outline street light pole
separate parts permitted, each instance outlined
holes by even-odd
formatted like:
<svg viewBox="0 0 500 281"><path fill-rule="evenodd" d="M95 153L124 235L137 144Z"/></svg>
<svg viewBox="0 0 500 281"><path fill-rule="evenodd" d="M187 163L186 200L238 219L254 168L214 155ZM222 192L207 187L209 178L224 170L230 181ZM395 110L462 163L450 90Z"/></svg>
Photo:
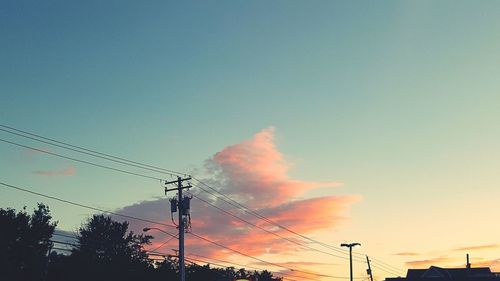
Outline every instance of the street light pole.
<svg viewBox="0 0 500 281"><path fill-rule="evenodd" d="M345 244L347 243L343 243L339 246L343 247L347 247L349 248L350 266L350 281L353 281L353 271L352 254L352 248L356 246L361 246L361 244L359 243L353 243Z"/></svg>

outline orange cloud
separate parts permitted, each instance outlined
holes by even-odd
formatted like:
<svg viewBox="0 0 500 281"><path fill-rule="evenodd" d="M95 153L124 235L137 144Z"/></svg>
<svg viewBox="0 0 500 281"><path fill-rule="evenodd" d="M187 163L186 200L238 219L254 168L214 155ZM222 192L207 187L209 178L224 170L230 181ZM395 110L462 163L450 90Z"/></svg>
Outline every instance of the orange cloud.
<svg viewBox="0 0 500 281"><path fill-rule="evenodd" d="M413 252L401 252L399 253L395 253L392 255L405 256L416 256L420 254Z"/></svg>
<svg viewBox="0 0 500 281"><path fill-rule="evenodd" d="M48 171L34 171L33 174L41 176L51 177L66 176L72 176L76 174L76 170L75 167L71 166L62 170Z"/></svg>
<svg viewBox="0 0 500 281"><path fill-rule="evenodd" d="M408 267L427 268L433 265L438 266L443 263L447 263L455 260L457 259L445 257L439 257L437 258L420 260L408 261L405 263Z"/></svg>
<svg viewBox="0 0 500 281"><path fill-rule="evenodd" d="M290 198L300 194L307 190L322 187L332 187L342 185L338 182L308 182L290 179L287 173L290 168L290 164L286 162L281 152L276 149L274 142L274 128L270 127L259 132L251 139L238 144L229 146L217 153L208 163L212 169L222 181L223 185L222 191L233 195L240 200L253 207L271 207L287 202Z"/></svg>
<svg viewBox="0 0 500 281"><path fill-rule="evenodd" d="M466 251L479 250L483 250L496 249L500 247L500 245L496 244L490 244L486 245L470 246L459 248L453 249L453 251Z"/></svg>
<svg viewBox="0 0 500 281"><path fill-rule="evenodd" d="M274 128L267 128L256 134L251 139L226 147L207 161L207 171L211 174L205 181L222 193L233 198L271 220L302 234L308 234L334 227L347 218L342 214L351 204L359 200L359 196L333 196L304 199L297 198L313 188L340 186L339 182L312 182L293 179L287 174L291 166L285 159L282 153L278 151L274 143ZM193 232L223 245L252 256L277 253L281 255L294 254L307 249L277 236L278 234L294 241L299 241L297 237L286 231L250 215L240 209L202 191L196 186L190 190L197 196L227 211L268 231L261 230L222 212L195 198L191 201L191 215ZM142 217L170 224L170 215L169 202L165 199L156 199L121 208L120 213ZM187 234L186 239L186 254L192 253L222 259L238 255ZM146 225L131 221L131 227L139 230ZM154 245L160 245L169 238L166 237ZM170 233L175 233L175 229L170 229Z"/></svg>
<svg viewBox="0 0 500 281"><path fill-rule="evenodd" d="M480 262L476 261L472 262L472 266L475 267L489 267L492 271L497 272L499 272L500 270L500 258L496 259L488 260L478 261Z"/></svg>
<svg viewBox="0 0 500 281"><path fill-rule="evenodd" d="M339 264L325 263L318 262L302 261L293 261L289 262L284 262L280 263L276 262L275 264L281 265L281 266L297 268L298 267L318 266L328 266L337 265ZM268 264L261 262L257 262L256 265L262 266L266 266Z"/></svg>

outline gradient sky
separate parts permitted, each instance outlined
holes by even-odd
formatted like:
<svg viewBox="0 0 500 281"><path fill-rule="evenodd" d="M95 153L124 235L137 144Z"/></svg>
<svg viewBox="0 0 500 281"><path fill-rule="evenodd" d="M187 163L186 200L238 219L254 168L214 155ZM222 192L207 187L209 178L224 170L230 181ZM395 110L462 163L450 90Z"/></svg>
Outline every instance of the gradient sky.
<svg viewBox="0 0 500 281"><path fill-rule="evenodd" d="M0 2L0 119L3 124L109 153L209 178L215 175L203 169L208 165L216 165L220 174L236 185L223 187L226 192L280 219L288 211L297 211L302 203L336 196L337 200L309 210L311 215L290 228L306 225L303 232L334 245L347 241L362 242L359 253L367 253L402 269L425 266L463 266L466 252L471 253L473 265L491 265L500 272L500 226L498 222L500 190L500 2L496 1L187 1L7 1ZM0 181L104 208L128 210L142 201L157 202L163 191L161 183L109 172L0 143ZM337 266L306 264L300 266L330 274L347 276L346 261L305 252L292 254L258 254L282 263L324 260ZM90 212L47 200L62 230L76 230ZM33 208L40 198L0 188L0 207ZM270 177L268 194L244 185L243 179L253 180ZM57 149L0 132L0 138L64 153ZM323 224L324 212L338 219ZM365 277L363 264L357 264L357 275ZM245 199L258 194L267 196L254 201ZM374 271L379 279L390 274Z"/></svg>

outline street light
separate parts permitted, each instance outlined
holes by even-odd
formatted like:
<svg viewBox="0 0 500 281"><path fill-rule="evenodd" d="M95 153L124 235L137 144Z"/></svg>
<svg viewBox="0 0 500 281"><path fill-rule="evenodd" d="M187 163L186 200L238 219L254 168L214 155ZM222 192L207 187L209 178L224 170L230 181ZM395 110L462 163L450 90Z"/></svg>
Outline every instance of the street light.
<svg viewBox="0 0 500 281"><path fill-rule="evenodd" d="M143 227L143 232L147 232L151 230L156 230L166 234L172 237L176 238L178 237L174 235L159 228L154 227L148 228L150 227L145 227L144 229Z"/></svg>
<svg viewBox="0 0 500 281"><path fill-rule="evenodd" d="M361 246L361 244L359 243L354 243L346 244L348 243L343 243L339 246L343 247L347 247L349 248L350 262L350 281L353 281L353 274L352 257L352 248L356 246Z"/></svg>

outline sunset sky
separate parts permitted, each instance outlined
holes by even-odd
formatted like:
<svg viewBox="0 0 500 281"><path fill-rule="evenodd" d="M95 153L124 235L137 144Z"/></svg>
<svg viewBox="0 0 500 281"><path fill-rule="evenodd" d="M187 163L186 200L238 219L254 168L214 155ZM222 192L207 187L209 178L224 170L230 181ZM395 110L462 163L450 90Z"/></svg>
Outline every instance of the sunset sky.
<svg viewBox="0 0 500 281"><path fill-rule="evenodd" d="M354 250L402 270L435 266L464 266L466 252L471 255L472 266L489 266L500 272L500 38L500 1L195 1L6 1L0 2L0 124L5 125L94 150L193 175L233 199L300 234L337 247L346 241L363 244ZM160 181L138 177L63 159L0 141L0 182L97 207L170 224L168 201ZM310 242L309 247L344 257L339 258L299 246L239 221L194 198L192 212L193 232L260 259L326 275L349 276L347 255ZM0 187L0 208L33 209L38 201L48 203L60 230L74 231L93 213L88 210ZM188 235L187 253L270 269L296 280L336 280L332 278L304 276L222 250ZM0 139L71 157L172 180L170 176L124 166L72 152L0 131ZM190 192L265 229L294 240L300 238L255 218L194 187ZM366 277L366 264L355 262L355 277ZM383 271L377 263L374 272L377 281L394 274ZM153 248L170 238L156 232ZM174 239L161 248L168 253L177 245ZM137 232L147 224L131 222L131 227Z"/></svg>

